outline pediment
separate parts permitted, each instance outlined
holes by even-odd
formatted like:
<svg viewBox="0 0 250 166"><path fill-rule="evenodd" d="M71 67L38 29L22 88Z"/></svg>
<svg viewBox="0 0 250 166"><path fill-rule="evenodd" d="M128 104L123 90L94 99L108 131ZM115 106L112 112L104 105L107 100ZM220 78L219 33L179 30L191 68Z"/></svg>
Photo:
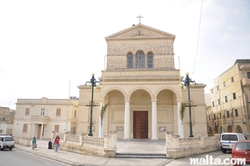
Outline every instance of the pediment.
<svg viewBox="0 0 250 166"><path fill-rule="evenodd" d="M145 25L138 23L140 24L135 25L131 27L116 33L106 37L105 39L107 40L114 39L120 39L143 38L170 38L174 39L175 37L175 35L159 30Z"/></svg>

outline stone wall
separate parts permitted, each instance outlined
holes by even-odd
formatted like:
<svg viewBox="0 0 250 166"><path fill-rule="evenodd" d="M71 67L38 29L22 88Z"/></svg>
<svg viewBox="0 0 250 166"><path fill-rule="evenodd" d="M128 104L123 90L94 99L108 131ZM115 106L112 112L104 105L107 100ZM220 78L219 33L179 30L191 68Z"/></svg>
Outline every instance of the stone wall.
<svg viewBox="0 0 250 166"><path fill-rule="evenodd" d="M219 138L218 136L208 137L204 136L200 137L186 138L179 138L179 135L173 135L172 133L166 132L166 154L167 158L178 158L190 156L203 153L211 152L220 149Z"/></svg>
<svg viewBox="0 0 250 166"><path fill-rule="evenodd" d="M14 139L16 144L17 144L25 146L31 146L31 138L19 138L15 137Z"/></svg>
<svg viewBox="0 0 250 166"><path fill-rule="evenodd" d="M110 134L106 135L102 138L91 136L93 137L86 135L88 134L75 135L66 133L62 134L57 134L54 132L52 132L52 136L51 140L54 140L55 136L58 135L60 136L60 149L67 151L81 154L97 156L106 157L115 157L116 152L116 148L117 136L116 132L111 132Z"/></svg>

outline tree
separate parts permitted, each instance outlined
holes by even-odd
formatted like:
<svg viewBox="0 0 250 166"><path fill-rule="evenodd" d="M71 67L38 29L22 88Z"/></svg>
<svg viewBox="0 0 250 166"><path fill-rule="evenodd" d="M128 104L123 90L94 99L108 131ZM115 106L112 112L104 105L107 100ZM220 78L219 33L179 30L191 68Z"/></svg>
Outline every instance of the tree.
<svg viewBox="0 0 250 166"><path fill-rule="evenodd" d="M180 137L184 138L184 124L183 120L185 115L185 109L187 105L187 103L185 102L181 102L181 106L179 111L180 115L181 122L182 128L182 136Z"/></svg>
<svg viewBox="0 0 250 166"><path fill-rule="evenodd" d="M109 103L106 103L104 106L103 105L100 113L101 121L101 125L102 127L103 119L104 115L107 107Z"/></svg>

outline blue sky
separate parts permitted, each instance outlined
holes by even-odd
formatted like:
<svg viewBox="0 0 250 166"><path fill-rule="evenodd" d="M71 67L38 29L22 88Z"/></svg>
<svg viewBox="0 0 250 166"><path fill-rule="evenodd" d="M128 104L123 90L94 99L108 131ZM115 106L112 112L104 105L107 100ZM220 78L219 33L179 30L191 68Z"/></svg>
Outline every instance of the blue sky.
<svg viewBox="0 0 250 166"><path fill-rule="evenodd" d="M91 74L95 73L99 78L104 67L104 57L107 53L107 47L105 37L130 27L139 22L136 16L143 15L142 24L176 35L174 46L176 68L179 69L178 56L180 60L180 66L182 75L189 71L191 78L199 83L207 84L206 93L214 86L213 80L222 73L233 65L236 59L250 59L250 0L244 0L166 0L160 0L154 1L150 0L118 0L100 0L84 1L47 0L39 1L29 0L14 1L0 1L0 106L10 107L15 110L15 104L18 98L68 98L69 83L71 79L70 90L70 96L79 96L78 85L82 85L91 78Z"/></svg>

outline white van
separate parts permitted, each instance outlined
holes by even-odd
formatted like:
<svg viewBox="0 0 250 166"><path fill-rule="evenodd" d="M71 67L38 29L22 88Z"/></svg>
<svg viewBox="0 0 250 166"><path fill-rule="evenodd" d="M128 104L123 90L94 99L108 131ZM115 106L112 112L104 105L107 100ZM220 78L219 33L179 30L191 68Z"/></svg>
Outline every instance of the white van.
<svg viewBox="0 0 250 166"><path fill-rule="evenodd" d="M6 149L13 150L11 149L15 147L15 144L14 137L9 135L0 135L0 149L2 150Z"/></svg>
<svg viewBox="0 0 250 166"><path fill-rule="evenodd" d="M232 150L233 145L238 141L241 140L246 140L247 138L244 134L240 133L222 133L220 137L221 152L222 151L224 153L226 153L227 150Z"/></svg>

